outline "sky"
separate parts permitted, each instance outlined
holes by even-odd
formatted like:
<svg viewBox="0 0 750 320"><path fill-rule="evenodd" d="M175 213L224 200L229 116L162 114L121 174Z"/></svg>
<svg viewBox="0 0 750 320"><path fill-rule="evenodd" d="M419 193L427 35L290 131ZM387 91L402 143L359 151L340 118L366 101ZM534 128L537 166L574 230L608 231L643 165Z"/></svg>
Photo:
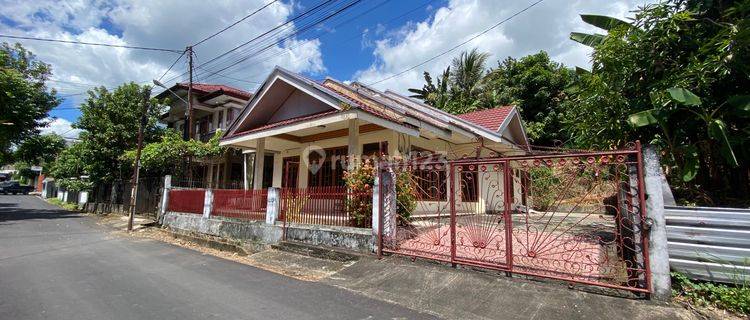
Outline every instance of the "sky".
<svg viewBox="0 0 750 320"><path fill-rule="evenodd" d="M490 53L488 68L508 56L518 58L544 50L556 61L570 67L589 67L591 49L567 39L571 31L593 32L597 30L581 21L578 15L584 13L629 18L635 8L654 1L545 0L476 38L482 32L536 2L530 0L363 0L334 15L353 0L277 0L212 1L172 0L114 0L14 1L0 0L0 34L183 50L270 3L256 14L195 47L196 82L225 84L253 92L276 65L318 80L329 77L344 81L359 81L383 89L406 92L408 88L422 88L424 71L436 73L444 69L453 57L473 48ZM167 86L186 79L187 62L183 55L165 75L180 53L74 45L2 38L0 41L19 42L52 67L53 75L48 85L56 90L64 102L50 113L50 126L42 130L74 138L79 132L70 126L80 114L76 107L86 98L85 92L93 86L116 87L123 82L150 84L153 79L161 79ZM208 61L246 42L250 43L214 61ZM474 37L471 41L442 56L440 54ZM320 5L320 10L307 15L302 14ZM317 19L333 15L319 24ZM283 26L268 34L263 34L277 26ZM260 40L250 41L262 34Z"/></svg>

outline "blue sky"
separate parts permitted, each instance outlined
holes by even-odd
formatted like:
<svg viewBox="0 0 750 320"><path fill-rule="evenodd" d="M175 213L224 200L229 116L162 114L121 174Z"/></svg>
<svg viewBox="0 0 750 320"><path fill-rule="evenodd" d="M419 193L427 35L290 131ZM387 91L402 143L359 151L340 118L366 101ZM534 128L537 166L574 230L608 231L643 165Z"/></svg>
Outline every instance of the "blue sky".
<svg viewBox="0 0 750 320"><path fill-rule="evenodd" d="M206 61L318 4L322 0L282 0L196 48L197 80L201 82L221 83L252 91L276 64L318 80L328 76L341 80L354 80L370 83L389 77L420 63L471 37L529 5L535 1L468 0L365 0L333 19L299 34L292 34L313 20L299 20L283 34L275 35L267 44L282 39L286 41L271 46L260 55L251 56L253 44L211 64L202 65ZM0 25L6 34L130 45L179 49L221 29L267 3L269 0L211 2L167 0L163 1L133 0L0 1ZM409 87L421 87L423 71L435 72L442 69L461 51L476 48L491 54L490 66L508 56L519 57L545 49L553 59L570 66L588 66L589 49L567 39L569 32L595 30L580 21L579 13L599 13L623 18L633 15L629 12L648 1L545 0L524 13L450 53L404 74L375 85L404 93ZM79 115L76 108L85 96L81 94L95 84L112 88L124 82L148 83L161 75L176 58L175 54L167 53L20 41L42 60L52 65L54 82L50 82L66 100L49 115L58 118L47 131L77 133L69 128ZM183 58L164 79L168 84L183 80L179 75L187 68ZM243 57L248 60L222 71L221 76L209 74L206 70L216 71ZM344 5L351 0L338 0L325 9L324 14Z"/></svg>

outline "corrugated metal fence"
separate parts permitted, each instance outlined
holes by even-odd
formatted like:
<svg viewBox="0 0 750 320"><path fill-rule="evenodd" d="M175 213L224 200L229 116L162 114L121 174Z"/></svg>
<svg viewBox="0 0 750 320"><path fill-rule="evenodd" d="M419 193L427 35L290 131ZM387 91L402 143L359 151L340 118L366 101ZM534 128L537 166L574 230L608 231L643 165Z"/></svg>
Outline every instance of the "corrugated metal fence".
<svg viewBox="0 0 750 320"><path fill-rule="evenodd" d="M681 272L699 279L724 282L750 281L750 209L665 206L670 265L672 270Z"/></svg>

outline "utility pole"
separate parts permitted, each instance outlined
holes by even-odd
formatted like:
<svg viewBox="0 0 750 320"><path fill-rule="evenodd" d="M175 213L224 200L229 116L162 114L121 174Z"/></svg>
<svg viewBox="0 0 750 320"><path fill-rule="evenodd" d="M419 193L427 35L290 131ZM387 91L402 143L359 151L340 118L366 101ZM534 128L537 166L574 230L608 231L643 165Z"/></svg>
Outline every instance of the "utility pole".
<svg viewBox="0 0 750 320"><path fill-rule="evenodd" d="M133 230L133 222L136 209L139 185L139 179L141 163L141 154L143 146L143 142L144 128L147 122L147 112L149 108L150 100L150 92L145 92L144 95L140 112L141 113L140 118L137 141L137 146L135 162L131 185L132 185L127 231L129 232Z"/></svg>
<svg viewBox="0 0 750 320"><path fill-rule="evenodd" d="M188 94L188 103L189 131L189 139L194 139L194 125L193 102L193 47L189 45L186 49L188 56L189 77Z"/></svg>
<svg viewBox="0 0 750 320"><path fill-rule="evenodd" d="M188 71L189 75L188 88L188 101L187 109L188 121L186 122L188 126L188 136L186 140L194 139L194 123L193 100L193 46L187 46L186 50L188 57ZM186 166L187 174L188 181L192 181L192 161L191 157L188 157Z"/></svg>

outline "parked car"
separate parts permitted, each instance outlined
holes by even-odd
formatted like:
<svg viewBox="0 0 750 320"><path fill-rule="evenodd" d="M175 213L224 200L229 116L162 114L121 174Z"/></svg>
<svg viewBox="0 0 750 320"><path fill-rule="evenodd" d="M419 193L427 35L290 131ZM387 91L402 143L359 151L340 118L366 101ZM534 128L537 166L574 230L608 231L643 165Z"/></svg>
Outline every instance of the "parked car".
<svg viewBox="0 0 750 320"><path fill-rule="evenodd" d="M14 195L21 193L22 194L27 194L35 189L34 187L26 185L22 185L17 181L8 181L0 183L0 193L5 194L10 193Z"/></svg>

